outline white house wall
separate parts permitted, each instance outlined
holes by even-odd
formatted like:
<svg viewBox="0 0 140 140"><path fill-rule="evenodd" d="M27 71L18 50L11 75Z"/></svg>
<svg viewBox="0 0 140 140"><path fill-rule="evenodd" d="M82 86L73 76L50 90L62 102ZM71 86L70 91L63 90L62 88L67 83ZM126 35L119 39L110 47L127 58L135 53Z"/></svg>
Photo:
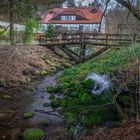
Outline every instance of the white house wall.
<svg viewBox="0 0 140 140"><path fill-rule="evenodd" d="M18 24L14 24L14 30L19 31L25 31L25 26L23 25ZM7 28L9 25L10 27L10 23L8 22L6 22L0 21L0 26Z"/></svg>
<svg viewBox="0 0 140 140"><path fill-rule="evenodd" d="M83 26L83 31L98 31L99 25L100 24L51 24L55 26L53 27L58 27L67 28L69 30L79 30L79 27L82 26ZM48 29L47 28L48 24L41 24L40 30L44 32Z"/></svg>

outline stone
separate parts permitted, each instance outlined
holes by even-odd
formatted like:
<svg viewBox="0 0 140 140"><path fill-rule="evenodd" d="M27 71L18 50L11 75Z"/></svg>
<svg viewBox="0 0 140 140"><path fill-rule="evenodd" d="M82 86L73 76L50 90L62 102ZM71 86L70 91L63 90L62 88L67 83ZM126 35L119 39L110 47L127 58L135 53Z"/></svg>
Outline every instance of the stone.
<svg viewBox="0 0 140 140"><path fill-rule="evenodd" d="M11 100L13 98L9 95L4 95L2 98L6 100Z"/></svg>
<svg viewBox="0 0 140 140"><path fill-rule="evenodd" d="M26 129L23 133L23 140L39 140L45 136L45 132L41 129L37 128L28 128L30 129Z"/></svg>
<svg viewBox="0 0 140 140"><path fill-rule="evenodd" d="M43 105L43 107L49 107L51 105L47 102L46 101Z"/></svg>
<svg viewBox="0 0 140 140"><path fill-rule="evenodd" d="M23 114L23 117L26 119L33 117L34 113L32 112L27 112Z"/></svg>

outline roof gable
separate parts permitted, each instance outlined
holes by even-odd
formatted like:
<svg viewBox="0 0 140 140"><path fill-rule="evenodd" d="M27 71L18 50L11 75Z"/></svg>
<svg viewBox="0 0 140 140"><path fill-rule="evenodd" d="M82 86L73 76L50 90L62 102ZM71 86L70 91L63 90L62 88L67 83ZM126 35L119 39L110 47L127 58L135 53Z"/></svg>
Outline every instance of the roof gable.
<svg viewBox="0 0 140 140"><path fill-rule="evenodd" d="M76 15L80 17L87 22L98 22L96 23L100 22L101 18L103 13L102 12L99 8L95 7L78 7L74 8L55 8L49 11L42 16L42 23L53 23L54 21L54 19L56 19L56 17L63 15ZM59 22L61 21L55 21L55 22ZM61 22L62 23L62 20Z"/></svg>

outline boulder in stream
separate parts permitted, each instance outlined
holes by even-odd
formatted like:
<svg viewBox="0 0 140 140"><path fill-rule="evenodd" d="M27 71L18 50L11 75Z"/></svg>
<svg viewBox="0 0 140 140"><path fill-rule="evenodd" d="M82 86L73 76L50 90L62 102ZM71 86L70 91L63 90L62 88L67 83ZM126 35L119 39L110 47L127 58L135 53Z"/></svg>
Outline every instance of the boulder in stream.
<svg viewBox="0 0 140 140"><path fill-rule="evenodd" d="M23 140L39 140L45 136L45 132L41 129L37 128L28 128L30 129L26 129L23 133Z"/></svg>

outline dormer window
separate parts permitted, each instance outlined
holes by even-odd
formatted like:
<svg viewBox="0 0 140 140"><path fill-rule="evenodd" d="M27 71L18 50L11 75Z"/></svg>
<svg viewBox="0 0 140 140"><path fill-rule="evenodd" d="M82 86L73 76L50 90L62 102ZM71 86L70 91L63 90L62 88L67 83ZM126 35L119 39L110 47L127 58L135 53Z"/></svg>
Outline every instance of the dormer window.
<svg viewBox="0 0 140 140"><path fill-rule="evenodd" d="M92 9L91 12L92 13L97 13L97 10L96 9Z"/></svg>
<svg viewBox="0 0 140 140"><path fill-rule="evenodd" d="M71 21L72 20L76 20L76 16L74 15L70 16L68 15L64 16L61 16L61 20L67 20Z"/></svg>

